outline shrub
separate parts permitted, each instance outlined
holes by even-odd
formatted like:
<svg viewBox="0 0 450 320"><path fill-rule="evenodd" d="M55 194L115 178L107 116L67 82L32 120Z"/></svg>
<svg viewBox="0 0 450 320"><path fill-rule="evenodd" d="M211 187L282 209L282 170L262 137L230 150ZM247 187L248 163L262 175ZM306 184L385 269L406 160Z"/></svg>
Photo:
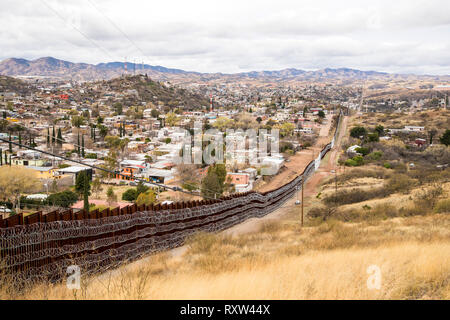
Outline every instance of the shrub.
<svg viewBox="0 0 450 320"><path fill-rule="evenodd" d="M372 153L371 153L366 157L370 160L377 161L381 159L383 155L383 152L379 151L377 151Z"/></svg>
<svg viewBox="0 0 450 320"><path fill-rule="evenodd" d="M383 168L389 169L393 168L392 167L390 163L386 162L386 164L385 162L383 166L385 167Z"/></svg>
<svg viewBox="0 0 450 320"><path fill-rule="evenodd" d="M133 188L126 190L122 195L122 200L128 201L132 201L131 202L136 200L138 196L137 191L135 188Z"/></svg>
<svg viewBox="0 0 450 320"><path fill-rule="evenodd" d="M373 133L368 135L368 141L371 142L378 142L379 140L379 134L376 132Z"/></svg>
<svg viewBox="0 0 450 320"><path fill-rule="evenodd" d="M78 195L70 190L67 190L62 192L53 194L48 197L46 201L49 205L54 205L64 207L69 207L75 203L78 199Z"/></svg>
<svg viewBox="0 0 450 320"><path fill-rule="evenodd" d="M345 163L346 166L362 166L364 164L364 160L362 156L356 156L351 159L346 160Z"/></svg>
<svg viewBox="0 0 450 320"><path fill-rule="evenodd" d="M369 148L365 147L360 147L355 149L356 152L362 154L360 155L365 156L369 154L370 152Z"/></svg>
<svg viewBox="0 0 450 320"><path fill-rule="evenodd" d="M435 208L435 212L438 213L450 213L450 199L443 199L445 200L441 200L436 204Z"/></svg>
<svg viewBox="0 0 450 320"><path fill-rule="evenodd" d="M97 159L97 154L93 153L89 153L84 157L87 159Z"/></svg>
<svg viewBox="0 0 450 320"><path fill-rule="evenodd" d="M156 194L151 190L147 191L147 192L139 194L139 195L136 200L136 204L140 206L141 205L145 204L146 205L154 204L156 201Z"/></svg>
<svg viewBox="0 0 450 320"><path fill-rule="evenodd" d="M374 188L369 190L365 190L354 188L350 190L341 190L331 195L324 198L323 202L328 205L336 204L341 205L356 203L360 202L365 201L379 197L383 197L385 194L384 188Z"/></svg>
<svg viewBox="0 0 450 320"><path fill-rule="evenodd" d="M408 176L404 174L396 174L393 176L388 180L384 183L384 187L386 190L386 194L390 194L400 192L408 192L411 188L411 187L415 185L415 181Z"/></svg>

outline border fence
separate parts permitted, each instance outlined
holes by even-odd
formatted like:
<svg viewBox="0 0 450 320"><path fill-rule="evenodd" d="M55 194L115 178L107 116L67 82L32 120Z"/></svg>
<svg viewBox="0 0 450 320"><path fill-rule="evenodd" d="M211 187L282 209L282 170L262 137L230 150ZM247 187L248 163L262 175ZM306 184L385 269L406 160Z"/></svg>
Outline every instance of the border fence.
<svg viewBox="0 0 450 320"><path fill-rule="evenodd" d="M215 232L227 229L250 218L264 216L272 212L289 200L302 185L318 168L322 159L333 147L338 136L343 113L340 111L333 140L323 148L317 158L311 161L302 173L294 179L281 187L270 191L261 193L253 191L223 197L216 200L208 200L181 202L164 205L139 206L135 204L127 207L86 212L82 210L76 213L72 210L51 212L45 215L40 212L24 217L20 214L4 219L0 219L0 274L11 274L15 278L25 280L45 280L56 281L62 279L69 265L78 265L84 273L95 272L115 267L122 263L136 260L145 255L181 246L187 237L201 231L208 232Z"/></svg>

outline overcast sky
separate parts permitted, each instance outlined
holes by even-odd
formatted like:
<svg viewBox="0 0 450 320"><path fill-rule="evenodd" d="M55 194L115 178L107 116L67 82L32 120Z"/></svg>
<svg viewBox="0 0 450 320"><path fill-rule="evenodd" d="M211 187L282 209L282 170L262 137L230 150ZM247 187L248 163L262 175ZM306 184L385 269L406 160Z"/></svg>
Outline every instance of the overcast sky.
<svg viewBox="0 0 450 320"><path fill-rule="evenodd" d="M257 70L276 70L286 68L312 69L346 67L368 70L407 73L450 74L450 0L390 0L386 1L286 0L228 0L218 1L188 0L184 1L164 0L155 1L57 0L0 0L0 60L11 57L32 59L48 56L75 62L95 63L113 61L143 61L148 64L205 72L237 72Z"/></svg>

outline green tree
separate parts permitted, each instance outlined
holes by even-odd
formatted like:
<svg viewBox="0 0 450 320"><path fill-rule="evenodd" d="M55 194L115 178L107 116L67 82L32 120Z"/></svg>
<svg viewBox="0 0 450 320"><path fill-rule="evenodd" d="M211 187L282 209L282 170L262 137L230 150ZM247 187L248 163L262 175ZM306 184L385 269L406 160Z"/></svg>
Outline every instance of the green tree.
<svg viewBox="0 0 450 320"><path fill-rule="evenodd" d="M122 200L129 201L131 202L136 200L138 196L136 188L131 188L127 190L122 194Z"/></svg>
<svg viewBox="0 0 450 320"><path fill-rule="evenodd" d="M227 173L225 164L216 164L209 167L208 170L207 176L203 179L202 184L202 190L201 190L203 198L219 198L223 193L225 189L225 185L226 177Z"/></svg>
<svg viewBox="0 0 450 320"><path fill-rule="evenodd" d="M61 128L58 128L57 137L57 145L60 147L62 147L63 140L61 130Z"/></svg>
<svg viewBox="0 0 450 320"><path fill-rule="evenodd" d="M11 133L9 133L9 134L9 153L12 153L12 145L11 140L12 142Z"/></svg>
<svg viewBox="0 0 450 320"><path fill-rule="evenodd" d="M217 198L221 196L223 192L223 186L220 184L219 179L217 175L214 171L210 170L208 170L208 172L207 176L203 179L202 184L201 193L203 197L203 198L208 199L213 198Z"/></svg>
<svg viewBox="0 0 450 320"><path fill-rule="evenodd" d="M437 130L436 129L432 129L428 131L430 144L431 146L433 143L433 139L437 132Z"/></svg>
<svg viewBox="0 0 450 320"><path fill-rule="evenodd" d="M123 106L120 102L116 102L113 106L113 107L115 111L118 115L122 115L123 111Z"/></svg>
<svg viewBox="0 0 450 320"><path fill-rule="evenodd" d="M119 148L121 141L121 140L119 137L115 136L106 136L104 139L109 149L111 149L115 150Z"/></svg>
<svg viewBox="0 0 450 320"><path fill-rule="evenodd" d="M80 144L80 136L78 131L77 140L77 145L76 149L77 147L77 153L79 157L81 153Z"/></svg>
<svg viewBox="0 0 450 320"><path fill-rule="evenodd" d="M154 118L158 118L160 114L158 110L154 109L152 109L151 112L151 116Z"/></svg>
<svg viewBox="0 0 450 320"><path fill-rule="evenodd" d="M379 136L383 136L384 134L384 127L382 125L378 125L375 129L376 133L377 132Z"/></svg>
<svg viewBox="0 0 450 320"><path fill-rule="evenodd" d="M287 122L288 123L284 123L279 127L280 131L280 135L283 137L290 136L293 134L295 127L295 125L291 123Z"/></svg>
<svg viewBox="0 0 450 320"><path fill-rule="evenodd" d="M447 129L440 139L440 142L445 145L448 146L450 145L450 129Z"/></svg>
<svg viewBox="0 0 450 320"><path fill-rule="evenodd" d="M84 177L83 190L83 207L85 211L85 212L89 212L89 198L91 186L90 184L88 175L85 173L83 179ZM85 172L87 171L83 171Z"/></svg>
<svg viewBox="0 0 450 320"><path fill-rule="evenodd" d="M368 148L364 147L358 147L360 148L356 148L355 151L358 153L362 154L364 156L368 155L370 152L370 150Z"/></svg>
<svg viewBox="0 0 450 320"><path fill-rule="evenodd" d="M146 186L141 182L143 181L140 181L137 186L136 188L137 196L138 196L143 193L146 193L149 189L150 188Z"/></svg>
<svg viewBox="0 0 450 320"><path fill-rule="evenodd" d="M103 190L101 181L99 177L96 177L92 182L92 191L98 198L99 193Z"/></svg>
<svg viewBox="0 0 450 320"><path fill-rule="evenodd" d="M100 136L104 139L108 134L108 128L105 126L101 124L99 124L98 127Z"/></svg>
<svg viewBox="0 0 450 320"><path fill-rule="evenodd" d="M89 175L88 175L86 170L84 170L79 173L76 178L75 187L76 192L80 195L84 195L87 189L88 195L90 195L91 186L89 180Z"/></svg>
<svg viewBox="0 0 450 320"><path fill-rule="evenodd" d="M116 201L117 203L117 196L114 192L114 191L113 187L110 186L107 190L107 201L109 206L112 206Z"/></svg>
<svg viewBox="0 0 450 320"><path fill-rule="evenodd" d="M350 132L351 137L358 138L360 138L362 135L363 137L367 135L367 130L363 127L358 126L353 128L352 128Z"/></svg>
<svg viewBox="0 0 450 320"><path fill-rule="evenodd" d="M177 125L179 121L179 117L174 113L173 112L169 112L166 116L166 121L167 125L172 126L170 127Z"/></svg>
<svg viewBox="0 0 450 320"><path fill-rule="evenodd" d="M320 110L318 113L318 116L321 118L325 118L325 114L324 111Z"/></svg>
<svg viewBox="0 0 450 320"><path fill-rule="evenodd" d="M84 135L82 135L82 144L81 155L84 159L85 155L85 148Z"/></svg>
<svg viewBox="0 0 450 320"><path fill-rule="evenodd" d="M80 128L83 124L84 126L85 120L83 116L82 116L73 116L71 121L72 125L73 126L77 128Z"/></svg>
<svg viewBox="0 0 450 320"><path fill-rule="evenodd" d="M53 194L48 197L46 201L46 203L50 205L63 207L67 208L73 205L78 199L78 195L70 190L67 190L62 192Z"/></svg>

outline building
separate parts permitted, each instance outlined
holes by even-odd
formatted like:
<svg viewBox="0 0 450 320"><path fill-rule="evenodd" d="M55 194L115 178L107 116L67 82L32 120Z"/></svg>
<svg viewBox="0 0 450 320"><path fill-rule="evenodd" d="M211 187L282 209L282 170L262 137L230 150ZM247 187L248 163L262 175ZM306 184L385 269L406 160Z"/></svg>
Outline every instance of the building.
<svg viewBox="0 0 450 320"><path fill-rule="evenodd" d="M253 181L250 180L250 175L247 173L227 173L227 177L226 179L227 183L233 184L235 188L235 192L240 193L251 191L253 188Z"/></svg>
<svg viewBox="0 0 450 320"><path fill-rule="evenodd" d="M152 181L153 182L166 184L175 178L175 171L174 169L170 170L166 170L160 169L151 168L146 170L142 173L142 177L148 181Z"/></svg>
<svg viewBox="0 0 450 320"><path fill-rule="evenodd" d="M403 130L407 132L422 132L424 131L424 127L416 126L405 126Z"/></svg>
<svg viewBox="0 0 450 320"><path fill-rule="evenodd" d="M84 171L87 171L89 179L92 180L93 169L92 171L92 169L88 167L78 166L73 166L69 167L55 170L55 176L57 177L66 176L70 176L72 179L73 184L75 185L76 181L77 178L80 173Z"/></svg>

